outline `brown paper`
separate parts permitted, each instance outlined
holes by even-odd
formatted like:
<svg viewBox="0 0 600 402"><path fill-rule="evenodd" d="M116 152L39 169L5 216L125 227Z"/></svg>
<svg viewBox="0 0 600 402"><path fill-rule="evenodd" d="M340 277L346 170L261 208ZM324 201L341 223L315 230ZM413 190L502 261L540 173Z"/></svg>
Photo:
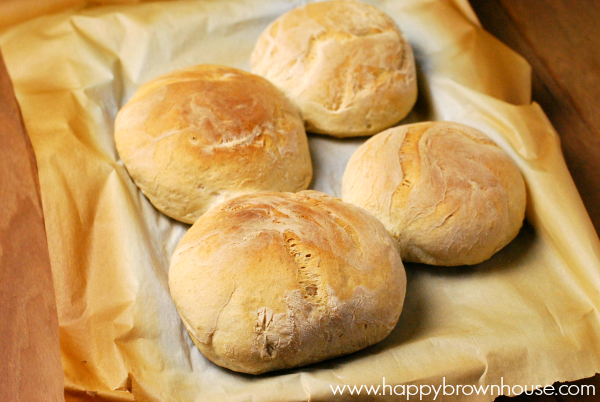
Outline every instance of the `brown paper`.
<svg viewBox="0 0 600 402"><path fill-rule="evenodd" d="M0 41L38 161L44 212L59 315L61 348L67 395L74 398L89 391L109 401L302 400L334 399L331 386L383 384L428 385L450 384L539 386L591 376L600 370L600 244L564 162L557 136L541 109L530 101L530 69L525 61L481 29L467 1L435 0L369 1L395 18L415 48L420 93L417 105L405 121L450 120L472 125L491 136L520 165L528 186L527 222L517 238L488 261L473 267L444 268L406 263L409 278L406 305L396 329L383 342L354 354L303 368L257 376L242 375L218 367L204 358L190 341L168 293L167 278L170 255L189 226L174 221L157 212L131 181L114 147L113 124L116 113L140 85L164 72L199 63L218 63L248 70L250 53L260 32L276 17L302 1L224 1L189 1L101 7L41 17L11 28L0 35ZM311 135L310 144L315 171L312 188L339 196L341 174L350 155L364 139L340 140ZM458 396L456 400L493 400L499 393L482 395Z"/></svg>
<svg viewBox="0 0 600 402"><path fill-rule="evenodd" d="M51 270L44 223L36 163L31 144L23 123L19 107L1 53L0 56L0 256L0 354L2 361L0 368L0 401L63 402L64 376L60 359L59 342L59 328Z"/></svg>

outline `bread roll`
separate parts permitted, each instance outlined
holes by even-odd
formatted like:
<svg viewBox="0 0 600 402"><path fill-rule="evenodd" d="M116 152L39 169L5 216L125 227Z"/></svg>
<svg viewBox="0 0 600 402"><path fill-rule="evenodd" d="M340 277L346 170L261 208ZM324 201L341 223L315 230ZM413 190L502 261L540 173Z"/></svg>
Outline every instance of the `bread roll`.
<svg viewBox="0 0 600 402"><path fill-rule="evenodd" d="M235 371L253 374L305 365L358 350L384 339L396 325L403 305L406 283L405 271L392 239L378 220L366 211L319 192L304 191L297 193L269 193L246 195L228 201L207 212L191 228L181 241L172 258L169 273L169 284L172 297L192 340L206 357L219 365Z"/></svg>
<svg viewBox="0 0 600 402"><path fill-rule="evenodd" d="M476 264L489 258L513 239L518 233L523 223L526 203L526 193L524 181L519 169L507 154L479 130L461 124L446 122L428 122L401 126L387 130L373 137L363 144L350 159L342 180L342 196L344 201L363 207L378 217L397 241L403 261L418 262L435 265L460 265Z"/></svg>
<svg viewBox="0 0 600 402"><path fill-rule="evenodd" d="M118 113L115 125L115 140L118 151L133 180L155 207L170 217L191 224L212 205L237 195L260 191L298 191L308 188L312 174L312 168L304 125L298 112L282 93L264 78L229 67L210 65L199 65L166 74L143 85Z"/></svg>
<svg viewBox="0 0 600 402"><path fill-rule="evenodd" d="M259 38L251 57L251 71L269 79L299 106L308 131L342 137L348 137L374 134L395 124L407 115L415 103L417 95L417 85L413 52L409 43L391 18L373 6L353 1L329 1L309 4L289 11L266 28Z"/></svg>

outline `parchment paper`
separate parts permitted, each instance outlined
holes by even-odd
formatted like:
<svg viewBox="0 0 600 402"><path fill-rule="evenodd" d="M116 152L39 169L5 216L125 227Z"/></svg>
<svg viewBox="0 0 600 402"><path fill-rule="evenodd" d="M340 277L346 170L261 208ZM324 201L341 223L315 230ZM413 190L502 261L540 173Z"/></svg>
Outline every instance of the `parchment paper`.
<svg viewBox="0 0 600 402"><path fill-rule="evenodd" d="M40 17L3 31L0 42L38 161L43 205L59 315L62 361L65 373L67 401L91 396L108 401L267 401L344 399L331 393L331 385L385 384L502 384L537 386L589 377L600 370L600 244L564 162L558 138L539 106L530 103L530 69L525 61L481 29L466 0L428 0L368 1L390 14L409 37L417 57L420 95L415 110L403 121L450 120L472 125L490 136L516 160L526 179L528 191L527 222L516 239L487 262L471 267L444 268L406 263L409 280L405 307L395 331L382 342L357 353L303 368L258 376L243 375L220 368L204 358L190 341L168 293L167 278L170 255L188 227L157 212L131 181L116 152L113 137L114 116L140 85L166 71L200 63L217 63L249 70L249 55L259 34L277 16L303 2L229 0L164 2L96 7ZM310 144L315 171L312 188L339 196L341 176L349 157L364 139L340 140L311 135ZM469 401L490 400L498 395L460 396Z"/></svg>

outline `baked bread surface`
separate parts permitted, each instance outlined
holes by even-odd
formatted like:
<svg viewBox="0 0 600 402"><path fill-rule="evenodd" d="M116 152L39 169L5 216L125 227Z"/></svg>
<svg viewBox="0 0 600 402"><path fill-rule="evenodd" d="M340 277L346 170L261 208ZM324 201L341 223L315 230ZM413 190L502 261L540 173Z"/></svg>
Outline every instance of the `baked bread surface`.
<svg viewBox="0 0 600 402"><path fill-rule="evenodd" d="M516 237L523 223L526 204L525 184L519 169L509 156L488 137L478 130L461 124L446 122L426 122L391 128L373 137L363 144L350 159L342 180L342 200L366 209L377 216L397 241L403 261L418 262L435 265L471 265L486 260Z"/></svg>
<svg viewBox="0 0 600 402"><path fill-rule="evenodd" d="M310 4L291 10L270 24L260 36L251 57L251 71L269 79L299 106L308 131L342 137L348 137L374 134L397 123L408 114L416 101L417 87L414 58L411 46L391 18L373 6L353 1L327 1Z"/></svg>
<svg viewBox="0 0 600 402"><path fill-rule="evenodd" d="M247 195L230 200L210 210L195 223L181 241L173 256L169 272L170 291L182 319L193 341L206 357L217 364L235 371L254 374L300 366L356 351L386 338L396 324L402 308L406 286L405 272L393 240L379 221L366 211L317 191L303 191L298 193L267 193Z"/></svg>
<svg viewBox="0 0 600 402"><path fill-rule="evenodd" d="M115 124L115 140L118 151L131 177L156 208L172 218L191 224L212 205L241 194L260 191L298 191L308 188L312 175L312 168L304 125L298 112L285 96L264 78L230 67L211 65L199 65L162 75L142 86L119 112Z"/></svg>

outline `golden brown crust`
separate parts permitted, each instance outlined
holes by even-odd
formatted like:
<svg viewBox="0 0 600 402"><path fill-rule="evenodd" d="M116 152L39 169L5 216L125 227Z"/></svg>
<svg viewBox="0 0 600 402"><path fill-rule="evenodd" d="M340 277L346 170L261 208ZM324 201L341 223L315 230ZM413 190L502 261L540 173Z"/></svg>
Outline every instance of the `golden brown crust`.
<svg viewBox="0 0 600 402"><path fill-rule="evenodd" d="M518 233L524 218L526 199L525 184L519 169L506 153L480 131L460 124L447 122L427 122L396 127L380 133L361 146L349 161L343 178L342 196L345 201L363 207L378 217L398 242L403 260L438 265L452 265L475 264L486 260L512 240Z"/></svg>
<svg viewBox="0 0 600 402"><path fill-rule="evenodd" d="M300 116L291 103L271 84L262 78L233 68L210 65L200 65L163 75L142 86L118 114L115 125L115 138L118 151L133 180L154 205L164 213L183 222L192 223L213 204L236 195L259 191L298 191L307 188L312 175L307 139Z"/></svg>
<svg viewBox="0 0 600 402"><path fill-rule="evenodd" d="M241 196L213 208L197 221L182 240L173 256L169 273L169 286L177 308L194 342L206 357L218 364L233 370L252 374L304 365L358 350L381 340L394 328L400 314L405 293L406 279L402 263L391 238L379 221L365 211L313 190L297 193L266 193Z"/></svg>
<svg viewBox="0 0 600 402"><path fill-rule="evenodd" d="M291 10L272 23L261 35L251 56L251 71L269 79L299 106L309 131L341 137L347 137L374 134L395 124L407 115L416 101L417 91L414 57L410 45L391 18L373 6L353 1L325 1L311 4Z"/></svg>

